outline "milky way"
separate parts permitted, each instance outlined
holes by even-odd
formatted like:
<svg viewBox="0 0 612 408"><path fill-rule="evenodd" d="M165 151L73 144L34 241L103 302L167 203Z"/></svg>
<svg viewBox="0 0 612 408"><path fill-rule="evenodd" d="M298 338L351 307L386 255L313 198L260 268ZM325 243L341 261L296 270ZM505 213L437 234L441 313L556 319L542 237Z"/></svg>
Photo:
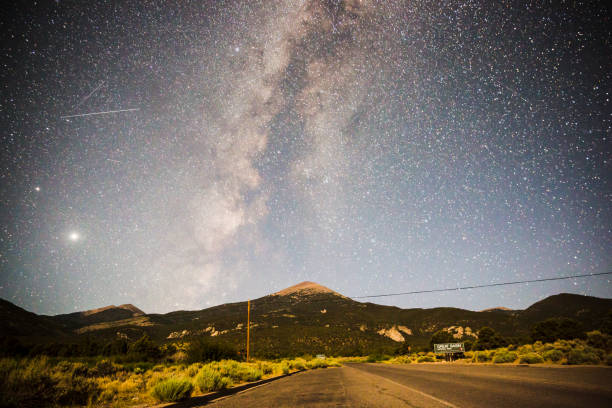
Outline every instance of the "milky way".
<svg viewBox="0 0 612 408"><path fill-rule="evenodd" d="M1 120L2 124L0 296L36 313L62 313L130 302L149 312L191 309L259 297L304 280L316 281L348 296L354 296L611 271L612 260L611 205L610 15L602 3L556 2L422 1L206 1L120 4L51 2L14 10L3 17ZM546 296L564 291L611 298L610 275L546 283L388 298L380 301L403 307L455 306L475 310L495 306L522 308Z"/></svg>

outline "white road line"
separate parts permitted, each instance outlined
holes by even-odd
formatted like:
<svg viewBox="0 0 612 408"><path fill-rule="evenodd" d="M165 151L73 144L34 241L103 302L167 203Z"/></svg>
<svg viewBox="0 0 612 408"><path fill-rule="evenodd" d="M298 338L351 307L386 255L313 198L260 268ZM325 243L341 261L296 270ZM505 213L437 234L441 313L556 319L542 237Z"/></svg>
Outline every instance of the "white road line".
<svg viewBox="0 0 612 408"><path fill-rule="evenodd" d="M396 382L385 377L380 375L370 373L362 370L357 370L365 374L371 375L372 376L381 378L389 382L407 389L418 394L431 399L450 408L459 408L458 406L451 403L447 401L443 400L421 391L407 386L403 384ZM356 369L351 367L349 368ZM347 367L349 366L344 366Z"/></svg>

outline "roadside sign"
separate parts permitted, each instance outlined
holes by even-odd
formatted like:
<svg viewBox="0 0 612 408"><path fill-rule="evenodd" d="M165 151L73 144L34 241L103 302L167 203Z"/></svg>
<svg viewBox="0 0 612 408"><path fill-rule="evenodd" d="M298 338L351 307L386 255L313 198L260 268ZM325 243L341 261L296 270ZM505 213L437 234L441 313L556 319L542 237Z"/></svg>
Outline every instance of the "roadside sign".
<svg viewBox="0 0 612 408"><path fill-rule="evenodd" d="M434 344L434 352L437 353L454 353L465 352L465 350L464 343L443 343L439 344Z"/></svg>
<svg viewBox="0 0 612 408"><path fill-rule="evenodd" d="M327 357L323 354L317 354L316 357L318 359L325 360L326 358Z"/></svg>

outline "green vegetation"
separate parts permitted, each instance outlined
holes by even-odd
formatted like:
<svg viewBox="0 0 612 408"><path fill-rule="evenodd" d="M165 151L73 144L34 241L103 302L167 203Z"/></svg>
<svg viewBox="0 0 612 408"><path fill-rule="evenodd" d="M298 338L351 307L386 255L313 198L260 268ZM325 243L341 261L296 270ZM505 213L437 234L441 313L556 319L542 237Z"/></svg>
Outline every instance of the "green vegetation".
<svg viewBox="0 0 612 408"><path fill-rule="evenodd" d="M493 329L489 327L482 327L478 332L478 339L471 349L476 350L484 350L493 349L506 346L508 342L504 338Z"/></svg>
<svg viewBox="0 0 612 408"><path fill-rule="evenodd" d="M430 355L425 355L417 358L417 363L430 362L434 362L436 358Z"/></svg>
<svg viewBox="0 0 612 408"><path fill-rule="evenodd" d="M584 332L581 324L576 320L568 318L551 318L535 324L532 329L531 334L533 341L549 342L553 342L556 340L566 340L578 338L584 338Z"/></svg>
<svg viewBox="0 0 612 408"><path fill-rule="evenodd" d="M568 353L567 360L567 364L571 365L586 364L598 364L601 360L597 353L594 349L588 348L578 349L572 350Z"/></svg>
<svg viewBox="0 0 612 408"><path fill-rule="evenodd" d="M491 360L490 353L489 351L477 351L473 353L472 361L475 362L487 362Z"/></svg>
<svg viewBox="0 0 612 408"><path fill-rule="evenodd" d="M521 363L532 364L543 363L544 359L537 353L532 352L520 356L520 358L519 362Z"/></svg>
<svg viewBox="0 0 612 408"><path fill-rule="evenodd" d="M166 402L173 402L188 398L191 394L194 387L189 379L171 378L166 380L165 380L158 383L154 386L151 392L152 396L159 401Z"/></svg>
<svg viewBox="0 0 612 408"><path fill-rule="evenodd" d="M497 364L506 363L512 363L516 361L518 357L518 353L511 351L506 350L508 349L501 349L503 350L498 350L493 358L493 363Z"/></svg>
<svg viewBox="0 0 612 408"><path fill-rule="evenodd" d="M457 339L455 339L451 333L445 330L439 330L433 334L429 343L429 350L433 350L434 344L445 343L453 343L457 341Z"/></svg>
<svg viewBox="0 0 612 408"><path fill-rule="evenodd" d="M0 399L3 407L40 406L72 406L76 405L105 406L151 405L157 402L175 401L186 398L193 394L198 395L231 387L235 384L254 381L264 378L285 374L298 370L321 368L340 365L335 359L299 358L290 360L260 361L247 363L230 360L188 364L184 361L180 362L155 364L151 362L129 363L119 363L120 358L112 360L103 356L75 358L69 360L41 356L32 358L0 358Z"/></svg>
<svg viewBox="0 0 612 408"><path fill-rule="evenodd" d="M546 360L553 362L558 362L562 359L564 355L563 352L557 349L553 349L547 351L543 353L542 357Z"/></svg>
<svg viewBox="0 0 612 408"><path fill-rule="evenodd" d="M204 367L198 374L195 379L195 381L201 391L204 392L215 391L229 387L232 383L230 378L222 376L219 372L215 370L210 367Z"/></svg>
<svg viewBox="0 0 612 408"><path fill-rule="evenodd" d="M192 363L197 362L219 361L225 359L239 359L239 356L235 348L228 344L227 343L213 342L205 338L193 339L187 349L187 361Z"/></svg>
<svg viewBox="0 0 612 408"><path fill-rule="evenodd" d="M579 339L567 340L560 340L549 343L537 342L520 346L508 345L510 346L489 350L468 351L457 355L454 363L464 364L469 363L479 363L508 364L512 363L531 364L539 364L543 363L568 365L587 364L601 364L612 365L612 342L609 335L598 332L589 332L586 340ZM442 354L420 352L407 355L398 356L383 362L394 364L404 364L432 362L442 358ZM351 359L356 362L365 360ZM601 347L592 347L597 344Z"/></svg>

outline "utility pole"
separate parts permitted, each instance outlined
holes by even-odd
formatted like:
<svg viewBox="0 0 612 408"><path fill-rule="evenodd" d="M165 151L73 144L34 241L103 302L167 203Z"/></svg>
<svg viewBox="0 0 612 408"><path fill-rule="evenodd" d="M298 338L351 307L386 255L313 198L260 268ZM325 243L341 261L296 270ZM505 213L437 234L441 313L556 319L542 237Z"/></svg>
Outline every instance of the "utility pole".
<svg viewBox="0 0 612 408"><path fill-rule="evenodd" d="M248 363L250 354L249 355L250 335L250 300L248 300L247 307L247 335L246 354L246 360Z"/></svg>

